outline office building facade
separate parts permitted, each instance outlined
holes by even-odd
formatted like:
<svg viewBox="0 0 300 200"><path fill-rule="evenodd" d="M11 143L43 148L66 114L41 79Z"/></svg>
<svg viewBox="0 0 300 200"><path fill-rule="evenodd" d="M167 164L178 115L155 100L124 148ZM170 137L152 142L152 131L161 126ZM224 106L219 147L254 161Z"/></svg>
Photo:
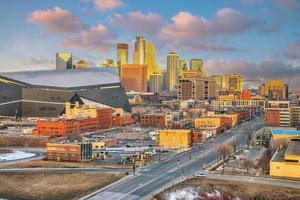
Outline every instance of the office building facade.
<svg viewBox="0 0 300 200"><path fill-rule="evenodd" d="M167 57L167 91L170 92L174 92L177 90L179 75L179 56L174 52L170 52Z"/></svg>
<svg viewBox="0 0 300 200"><path fill-rule="evenodd" d="M56 53L56 69L58 70L69 69L73 69L72 58L72 54L66 53Z"/></svg>

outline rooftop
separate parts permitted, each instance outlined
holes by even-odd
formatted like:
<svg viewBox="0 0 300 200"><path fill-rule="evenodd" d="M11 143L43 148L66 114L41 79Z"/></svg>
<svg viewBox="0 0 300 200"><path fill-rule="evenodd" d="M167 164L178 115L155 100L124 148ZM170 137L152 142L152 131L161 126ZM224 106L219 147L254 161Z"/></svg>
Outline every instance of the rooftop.
<svg viewBox="0 0 300 200"><path fill-rule="evenodd" d="M289 145L286 152L286 155L300 155L300 140L292 140Z"/></svg>
<svg viewBox="0 0 300 200"><path fill-rule="evenodd" d="M271 131L272 135L300 135L300 130L294 130L278 129L272 129Z"/></svg>
<svg viewBox="0 0 300 200"><path fill-rule="evenodd" d="M86 86L105 85L105 84L120 83L119 75L118 77L116 70L109 68L90 68L81 70L75 69L51 70L32 71L14 72L4 73L0 73L0 77L4 78L21 83L34 86L60 87L61 88L73 88Z"/></svg>

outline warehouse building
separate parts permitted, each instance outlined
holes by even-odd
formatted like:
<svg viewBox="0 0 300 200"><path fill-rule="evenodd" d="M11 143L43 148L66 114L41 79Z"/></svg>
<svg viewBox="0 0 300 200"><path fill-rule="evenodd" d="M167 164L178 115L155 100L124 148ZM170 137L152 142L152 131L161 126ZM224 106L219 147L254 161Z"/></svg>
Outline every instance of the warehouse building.
<svg viewBox="0 0 300 200"><path fill-rule="evenodd" d="M6 116L29 117L56 117L64 113L65 107L65 102L69 102L73 104L78 100L82 105L86 101L99 103L118 108L122 108L126 111L130 112L131 111L125 91L121 85L120 80L116 70L108 68L88 68L90 69L78 70L73 69L65 70L54 70L34 71L18 72L4 73L0 74L0 115Z"/></svg>

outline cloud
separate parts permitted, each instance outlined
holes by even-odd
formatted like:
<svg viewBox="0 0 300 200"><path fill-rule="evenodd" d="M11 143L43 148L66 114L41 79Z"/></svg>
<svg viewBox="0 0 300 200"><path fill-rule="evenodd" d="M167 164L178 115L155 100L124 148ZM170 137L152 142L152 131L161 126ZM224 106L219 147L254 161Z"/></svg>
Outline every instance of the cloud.
<svg viewBox="0 0 300 200"><path fill-rule="evenodd" d="M295 40L297 41L290 42L287 46L283 51L284 56L285 56L291 59L300 59L300 40Z"/></svg>
<svg viewBox="0 0 300 200"><path fill-rule="evenodd" d="M71 49L76 50L83 50L90 51L98 53L104 53L109 52L114 45L113 39L114 40L116 36L116 35L108 30L104 25L100 24L97 24L99 25L89 28L91 29L81 31L80 33L62 42L61 45L62 47Z"/></svg>
<svg viewBox="0 0 300 200"><path fill-rule="evenodd" d="M205 17L193 15L190 12L182 11L178 13L172 17L172 23L164 25L158 37L159 43L176 48L180 48L184 47L186 50L203 51L222 53L237 51L241 50L230 46L225 46L219 39L227 38L253 30L263 29L265 26L261 21L254 17L247 16L229 7L218 10L211 20L206 19ZM270 30L263 30L266 31L272 31Z"/></svg>
<svg viewBox="0 0 300 200"><path fill-rule="evenodd" d="M264 81L268 79L279 79L283 80L288 83L293 87L297 88L300 83L299 75L300 73L300 66L295 66L291 64L286 63L280 60L267 59L258 64L254 62L239 60L208 60L205 64L205 70L211 74L222 74L222 75L230 73L237 73L242 75L245 80L259 80Z"/></svg>
<svg viewBox="0 0 300 200"><path fill-rule="evenodd" d="M26 65L39 65L50 64L51 62L51 60L43 58L37 57L33 57L29 58L30 59L24 61L23 64Z"/></svg>
<svg viewBox="0 0 300 200"><path fill-rule="evenodd" d="M70 33L78 31L84 29L86 26L82 23L81 23L79 19L71 14L68 10L65 10L59 7L54 7L53 9L43 10L36 10L34 11L28 16L27 21L34 24L37 24L43 27L47 32L52 33L58 34L61 33Z"/></svg>
<svg viewBox="0 0 300 200"><path fill-rule="evenodd" d="M183 39L187 39L193 37L198 37L207 38L219 36L230 35L237 34L245 32L254 28L258 23L257 19L243 15L239 12L230 8L223 8L217 12L213 19L210 21L203 17L195 16L188 12L181 11L176 15L172 17L173 23L168 25L164 27L160 36L164 40Z"/></svg>
<svg viewBox="0 0 300 200"><path fill-rule="evenodd" d="M161 28L165 22L163 18L158 14L150 12L146 13L145 14L139 11L134 11L136 12L131 12L127 15L116 14L112 17L109 19L112 24L118 27L121 27L127 30L128 32L138 34L154 34L158 32Z"/></svg>
<svg viewBox="0 0 300 200"><path fill-rule="evenodd" d="M117 8L121 7L125 5L122 0L93 0L93 1L95 5L96 10L103 11L108 11L113 10Z"/></svg>
<svg viewBox="0 0 300 200"><path fill-rule="evenodd" d="M297 10L295 9L299 7L299 1L297 0L241 0L242 3L247 4L256 4L267 3L271 3L281 9L290 10Z"/></svg>

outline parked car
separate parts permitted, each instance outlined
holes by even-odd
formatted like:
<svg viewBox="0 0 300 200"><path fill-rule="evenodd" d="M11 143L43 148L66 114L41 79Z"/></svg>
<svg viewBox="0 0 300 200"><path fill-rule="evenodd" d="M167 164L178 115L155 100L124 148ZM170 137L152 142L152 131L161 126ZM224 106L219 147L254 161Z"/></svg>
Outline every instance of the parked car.
<svg viewBox="0 0 300 200"><path fill-rule="evenodd" d="M206 173L202 172L199 173L194 176L197 178L202 178L207 176Z"/></svg>

